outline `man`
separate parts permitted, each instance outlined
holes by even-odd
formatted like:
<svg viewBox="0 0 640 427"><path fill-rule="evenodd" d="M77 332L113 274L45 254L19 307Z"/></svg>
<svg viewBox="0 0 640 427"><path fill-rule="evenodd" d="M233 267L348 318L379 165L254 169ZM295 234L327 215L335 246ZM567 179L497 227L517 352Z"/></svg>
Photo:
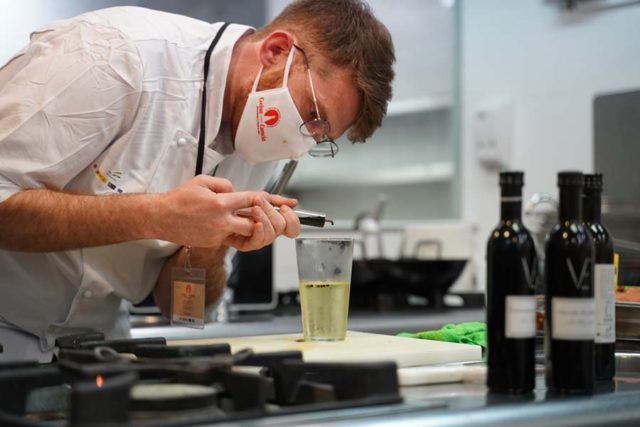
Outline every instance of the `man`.
<svg viewBox="0 0 640 427"><path fill-rule="evenodd" d="M226 281L224 262L228 247L243 251L259 249L281 235L296 237L301 225L292 210L296 201L251 190L261 190L280 159L296 158L323 145L335 151L333 140L348 130L351 141L364 141L380 124L391 95L393 48L389 33L360 0L303 0L290 4L273 22L256 31L246 26L211 24L181 16L133 7L105 9L52 24L33 34L29 45L0 70L0 340L6 352L0 358L49 360L57 336L89 329L101 331L109 337L126 336L129 327L118 314L122 299L138 302L152 291L159 307L167 317L171 312L172 273L189 265L206 269L206 304L212 307L219 299ZM249 217L237 214L240 209L250 209Z"/></svg>

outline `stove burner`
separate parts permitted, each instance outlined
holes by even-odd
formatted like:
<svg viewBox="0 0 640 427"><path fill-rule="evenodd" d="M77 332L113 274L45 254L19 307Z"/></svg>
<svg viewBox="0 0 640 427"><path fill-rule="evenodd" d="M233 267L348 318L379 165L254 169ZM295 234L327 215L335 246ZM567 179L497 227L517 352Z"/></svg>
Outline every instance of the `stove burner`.
<svg viewBox="0 0 640 427"><path fill-rule="evenodd" d="M129 395L132 409L136 411L173 411L208 408L215 405L217 396L219 389L215 387L190 384L164 384L138 384L133 386Z"/></svg>
<svg viewBox="0 0 640 427"><path fill-rule="evenodd" d="M57 361L43 365L32 362L0 364L0 424L39 425L48 420L56 426L113 425L141 425L168 426L193 425L341 408L396 403L400 402L396 363L305 363L299 351L256 353L246 349L232 355L229 344L197 346L167 346L164 338L135 339L105 341L101 334L81 334L57 339Z"/></svg>

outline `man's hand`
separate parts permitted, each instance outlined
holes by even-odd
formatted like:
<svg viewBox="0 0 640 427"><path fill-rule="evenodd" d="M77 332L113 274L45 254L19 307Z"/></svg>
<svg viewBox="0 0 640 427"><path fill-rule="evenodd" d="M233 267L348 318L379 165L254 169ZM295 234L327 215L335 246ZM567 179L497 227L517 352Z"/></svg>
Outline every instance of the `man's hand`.
<svg viewBox="0 0 640 427"><path fill-rule="evenodd" d="M255 250L269 244L278 236L283 234L289 237L294 237L299 234L301 224L291 208L296 206L297 201L279 196L272 196L265 192L233 192L232 184L225 179L200 175L171 191L162 195L159 212L161 228L159 232L165 240L196 247L209 247L232 246L242 251ZM251 208L254 217L248 218L237 215L237 210ZM272 204L280 206L280 213L273 208Z"/></svg>
<svg viewBox="0 0 640 427"><path fill-rule="evenodd" d="M263 198L255 199L255 204L251 211L252 218L255 222L253 233L248 236L237 234L229 236L224 242L225 245L234 247L240 251L249 251L259 249L273 242L277 236L283 235L293 238L299 234L301 226L298 218L291 209L297 205L297 201L279 196L273 195L267 199ZM274 209L274 205L279 207L279 212Z"/></svg>
<svg viewBox="0 0 640 427"><path fill-rule="evenodd" d="M232 185L228 180L203 175L199 175L176 188L161 195L156 219L157 233L162 239L171 241L179 244L197 247L219 247L227 236L234 234L245 236L251 236L255 224L252 220L235 215L236 210L252 206L266 196L266 193L252 192L234 193Z"/></svg>

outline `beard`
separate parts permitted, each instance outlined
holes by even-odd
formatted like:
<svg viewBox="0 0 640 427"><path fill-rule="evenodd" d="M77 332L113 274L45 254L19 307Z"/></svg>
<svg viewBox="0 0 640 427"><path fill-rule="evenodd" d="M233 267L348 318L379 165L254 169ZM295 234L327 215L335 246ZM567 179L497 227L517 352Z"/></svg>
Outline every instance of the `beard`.
<svg viewBox="0 0 640 427"><path fill-rule="evenodd" d="M240 120L245 108L247 101L255 80L255 75L246 79L241 85L238 96L231 109L231 135L234 147L235 147L235 139L236 133ZM262 74L256 90L259 91L271 89L282 86L284 66L280 67L271 67L267 70L263 70Z"/></svg>

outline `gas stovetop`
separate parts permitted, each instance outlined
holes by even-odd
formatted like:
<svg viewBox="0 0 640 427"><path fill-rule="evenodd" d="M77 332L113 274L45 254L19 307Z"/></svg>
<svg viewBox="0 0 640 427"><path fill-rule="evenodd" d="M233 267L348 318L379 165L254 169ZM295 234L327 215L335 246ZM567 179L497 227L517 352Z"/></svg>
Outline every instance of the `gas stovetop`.
<svg viewBox="0 0 640 427"><path fill-rule="evenodd" d="M103 335L94 333L61 337L56 341L57 359L49 364L26 362L0 364L0 425L76 426L95 425L126 426L173 426L202 425L294 414L316 413L332 409L372 407L400 402L396 363L304 363L301 352L254 353L247 349L232 355L228 344L196 346L167 346L165 338L152 338L105 341Z"/></svg>

